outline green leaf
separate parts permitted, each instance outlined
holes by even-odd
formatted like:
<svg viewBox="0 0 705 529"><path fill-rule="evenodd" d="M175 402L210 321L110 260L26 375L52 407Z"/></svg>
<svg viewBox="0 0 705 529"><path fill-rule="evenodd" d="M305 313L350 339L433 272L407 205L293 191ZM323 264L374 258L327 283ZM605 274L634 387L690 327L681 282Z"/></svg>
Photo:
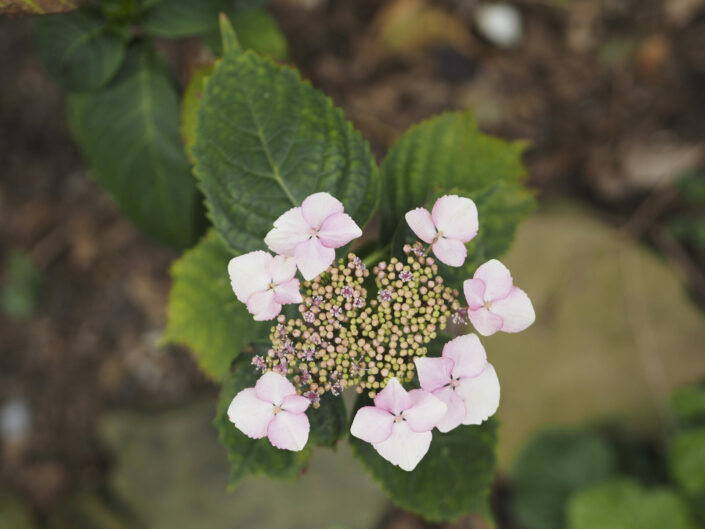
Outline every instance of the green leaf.
<svg viewBox="0 0 705 529"><path fill-rule="evenodd" d="M614 450L604 438L595 432L585 431L549 430L535 437L522 451L518 457L513 470L513 511L518 521L527 529L562 529L564 525L564 516L565 504L571 494L583 487L604 481L615 472L616 462Z"/></svg>
<svg viewBox="0 0 705 529"><path fill-rule="evenodd" d="M194 71L189 82L183 97L181 107L181 132L187 154L192 162L194 161L192 153L192 149L195 141L195 133L197 122L197 115L201 102L206 83L212 74L214 67L213 65L209 65Z"/></svg>
<svg viewBox="0 0 705 529"><path fill-rule="evenodd" d="M227 269L228 262L235 254L229 250L215 230L211 230L194 248L186 252L172 267L173 286L169 298L167 327L163 338L167 341L185 344L191 348L201 369L214 380L222 380L228 376L232 362L249 343L266 338L273 322L255 322L243 303L236 298L230 285Z"/></svg>
<svg viewBox="0 0 705 529"><path fill-rule="evenodd" d="M258 373L251 365L240 365L230 377L224 383L221 390L214 423L219 433L219 439L225 448L232 467L228 487L232 489L242 478L250 475L259 475L264 474L272 477L293 479L302 473L306 468L311 455L311 442L300 452L277 449L272 446L266 437L258 440L249 438L235 427L229 420L227 414L228 407L236 394L243 389L254 386L258 377Z"/></svg>
<svg viewBox="0 0 705 529"><path fill-rule="evenodd" d="M705 426L705 385L697 385L689 386L676 390L671 396L671 406L679 422L686 426Z"/></svg>
<svg viewBox="0 0 705 529"><path fill-rule="evenodd" d="M125 33L106 23L99 14L89 9L81 9L71 13L39 17L35 22L35 44L39 58L46 70L59 85L66 90L75 92L95 90L109 81L117 71L124 59L127 37Z"/></svg>
<svg viewBox="0 0 705 529"><path fill-rule="evenodd" d="M637 483L627 479L616 479L610 482L590 487L582 490L571 498L567 513L568 529L695 529L684 502L673 491L666 489L643 490Z"/></svg>
<svg viewBox="0 0 705 529"><path fill-rule="evenodd" d="M306 196L319 191L328 192L343 202L346 210L362 227L375 211L378 194L377 170L368 145L328 98L300 78L297 72L287 67L281 67L248 51L226 57L220 61L207 85L199 113L194 154L196 161L195 171L205 196L209 214L219 232L232 248L244 252L264 248L263 239L277 217L290 208L299 205Z"/></svg>
<svg viewBox="0 0 705 529"><path fill-rule="evenodd" d="M10 318L21 319L30 317L36 311L41 281L41 272L29 256L16 251L11 251L7 258L4 269L4 283L0 291L0 310Z"/></svg>
<svg viewBox="0 0 705 529"><path fill-rule="evenodd" d="M195 184L179 133L179 98L176 84L163 60L147 44L138 44L130 49L124 65L110 84L97 92L69 97L71 129L95 177L109 192L125 215L151 236L173 246L183 248L194 244L197 235L198 207Z"/></svg>
<svg viewBox="0 0 705 529"><path fill-rule="evenodd" d="M347 432L347 420L345 404L342 396L335 397L328 392L321 397L320 406L317 410L310 406L307 412L311 427L310 438L310 442L318 445L334 447L337 443Z"/></svg>
<svg viewBox="0 0 705 529"><path fill-rule="evenodd" d="M700 428L677 433L673 440L669 455L669 461L671 472L679 486L688 494L694 496L701 496L705 501L705 428Z"/></svg>
<svg viewBox="0 0 705 529"><path fill-rule="evenodd" d="M443 114L413 127L403 134L386 156L381 166L382 184L382 197L380 207L380 244L386 244L408 231L404 218L405 212L420 206L431 207L436 198L448 193L462 194L476 201L479 213L480 231L469 247L469 260L463 268L452 270L446 266L445 271L466 276L485 260L499 256L507 250L513 239L516 228L534 207L534 199L521 183L525 170L520 160L525 144L518 142L510 143L481 133L471 112Z"/></svg>
<svg viewBox="0 0 705 529"><path fill-rule="evenodd" d="M261 55L269 56L276 61L286 61L288 57L288 46L286 38L282 32L275 18L264 9L253 9L244 11L238 11L230 14L229 20L239 43L243 49L249 49ZM216 56L222 55L222 48L220 31L214 31L203 36L204 41Z"/></svg>
<svg viewBox="0 0 705 529"><path fill-rule="evenodd" d="M162 37L181 37L205 34L216 29L218 25L218 14L228 9L228 3L224 0L161 0L148 10L141 21L141 26L147 33Z"/></svg>
<svg viewBox="0 0 705 529"><path fill-rule="evenodd" d="M460 426L448 433L433 432L433 438L429 451L413 471L407 472L383 459L370 444L351 436L350 443L354 454L394 503L431 521L450 521L463 514L474 513L488 517L490 512L488 500L495 475L496 464L495 453L497 423L493 418L479 426ZM367 396L360 396L354 411L369 403Z"/></svg>

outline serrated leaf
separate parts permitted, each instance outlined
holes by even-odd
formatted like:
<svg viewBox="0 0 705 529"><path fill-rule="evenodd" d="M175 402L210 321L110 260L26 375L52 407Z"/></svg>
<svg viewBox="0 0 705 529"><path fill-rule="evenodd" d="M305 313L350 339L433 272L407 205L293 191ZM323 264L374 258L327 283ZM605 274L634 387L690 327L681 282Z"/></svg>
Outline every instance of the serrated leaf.
<svg viewBox="0 0 705 529"><path fill-rule="evenodd" d="M162 37L181 37L205 34L216 29L218 24L218 15L228 9L228 3L224 0L159 0L145 14L141 22L142 28L148 33Z"/></svg>
<svg viewBox="0 0 705 529"><path fill-rule="evenodd" d="M263 239L277 217L290 208L299 205L307 195L319 191L329 192L343 202L346 210L360 225L364 225L376 208L378 192L377 170L368 145L330 100L301 79L295 70L279 66L249 51L226 57L220 61L207 85L199 113L194 154L196 161L195 171L205 196L209 214L219 232L232 248L244 252L264 248Z"/></svg>
<svg viewBox="0 0 705 529"><path fill-rule="evenodd" d="M429 451L413 471L407 472L393 465L381 457L370 444L350 436L350 442L354 454L394 503L431 521L450 521L463 514L476 513L488 518L490 512L488 501L495 474L496 465L495 452L497 423L493 418L479 426L460 426L450 432L443 434L435 430ZM356 410L369 403L369 399L362 395L355 406L354 417Z"/></svg>
<svg viewBox="0 0 705 529"><path fill-rule="evenodd" d="M705 501L705 427L677 433L670 448L669 461L671 472L679 486L687 493L692 496L701 496Z"/></svg>
<svg viewBox="0 0 705 529"><path fill-rule="evenodd" d="M216 380L222 380L228 376L232 362L249 343L266 337L273 322L255 322L242 303L235 296L230 285L227 269L228 262L235 255L225 244L215 231L211 230L194 248L186 252L172 267L173 286L169 297L167 326L164 337L167 341L185 344L192 350L199 366L207 375Z"/></svg>
<svg viewBox="0 0 705 529"><path fill-rule="evenodd" d="M564 527L566 500L576 491L587 486L604 481L614 473L616 468L616 458L613 447L597 432L564 430L550 430L540 434L529 442L519 455L513 469L512 510L523 528L530 529L560 529Z"/></svg>
<svg viewBox="0 0 705 529"><path fill-rule="evenodd" d="M328 392L321 397L320 406L317 410L311 406L307 411L311 427L310 442L318 445L334 447L347 431L347 420L345 404L342 396L335 397Z"/></svg>
<svg viewBox="0 0 705 529"><path fill-rule="evenodd" d="M615 480L583 489L571 498L568 506L567 525L569 529L665 529L695 529L685 504L673 491L666 489L643 490L639 484L627 479L615 479Z"/></svg>
<svg viewBox="0 0 705 529"><path fill-rule="evenodd" d="M123 62L125 55L127 35L106 23L99 14L91 9L84 8L72 13L40 17L35 22L34 37L37 53L42 64L51 77L65 90L78 92L94 90L102 86L110 80Z"/></svg>
<svg viewBox="0 0 705 529"><path fill-rule="evenodd" d="M305 470L311 455L311 442L300 452L277 449L272 446L266 437L256 440L248 437L234 426L229 420L227 414L228 407L237 393L243 389L254 386L258 377L258 373L252 366L240 364L224 383L221 390L214 424L218 430L221 443L226 449L228 457L232 467L228 487L233 488L241 479L247 476L264 474L273 477L287 479L294 479Z"/></svg>
<svg viewBox="0 0 705 529"><path fill-rule="evenodd" d="M459 269L443 268L453 276L466 276L487 259L498 257L506 251L512 242L516 228L534 207L533 196L520 184L525 171L520 159L525 144L518 142L511 143L480 133L471 112L443 114L413 127L403 134L386 156L381 166L382 184L382 197L380 207L380 244L386 244L402 235L408 232L404 218L405 212L420 206L432 207L436 198L445 194L461 194L477 201L480 225L478 236L468 246L469 258L465 266Z"/></svg>
<svg viewBox="0 0 705 529"><path fill-rule="evenodd" d="M137 44L130 49L124 64L113 81L101 90L91 93L71 96L69 100L71 129L95 177L113 197L124 214L149 235L175 247L185 248L193 244L197 235L198 208L195 184L179 133L179 100L177 87L165 62L147 44Z"/></svg>
<svg viewBox="0 0 705 529"><path fill-rule="evenodd" d="M201 103L206 82L212 74L214 67L213 65L209 65L194 71L189 82L183 97L181 107L181 133L188 156L193 163L192 149L195 141L195 131L197 123L197 113Z"/></svg>

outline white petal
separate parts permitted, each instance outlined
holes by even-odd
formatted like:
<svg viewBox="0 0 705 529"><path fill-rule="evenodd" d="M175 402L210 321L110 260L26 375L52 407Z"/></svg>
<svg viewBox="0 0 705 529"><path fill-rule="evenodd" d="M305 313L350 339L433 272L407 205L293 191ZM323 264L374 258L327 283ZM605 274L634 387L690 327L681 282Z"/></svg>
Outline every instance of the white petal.
<svg viewBox="0 0 705 529"><path fill-rule="evenodd" d="M465 262L467 255L467 249L464 243L459 240L441 237L434 243L432 247L434 255L442 262L447 265L457 267L462 266Z"/></svg>
<svg viewBox="0 0 705 529"><path fill-rule="evenodd" d="M485 370L478 377L461 379L460 383L455 392L464 400L466 408L466 413L463 423L467 425L472 424L476 425L480 424L494 414L499 406L500 398L500 385L495 370L491 364L487 364Z"/></svg>
<svg viewBox="0 0 705 529"><path fill-rule="evenodd" d="M468 242L476 236L479 227L478 220L478 212L475 204L471 199L454 195L446 195L438 199L433 206L432 217L437 230L445 237L459 240L464 243Z"/></svg>
<svg viewBox="0 0 705 529"><path fill-rule="evenodd" d="M452 430L461 424L466 415L466 409L465 404L461 397L457 394L455 390L449 386L435 390L433 394L441 400L446 403L448 409L446 413L436 426L440 432L445 433Z"/></svg>
<svg viewBox="0 0 705 529"><path fill-rule="evenodd" d="M294 451L301 451L305 446L308 439L310 428L309 420L305 413L296 414L285 411L280 411L269 424L267 435L270 441L276 448Z"/></svg>
<svg viewBox="0 0 705 529"><path fill-rule="evenodd" d="M387 439L391 434L394 421L394 416L387 411L373 406L367 406L359 409L356 414L352 423L350 433L354 436L370 443L378 443Z"/></svg>
<svg viewBox="0 0 705 529"><path fill-rule="evenodd" d="M477 335L471 333L465 335L459 336L448 342L443 346L442 357L452 359L454 363L451 373L454 378L475 377L483 371L487 363L487 357L486 352Z"/></svg>
<svg viewBox="0 0 705 529"><path fill-rule="evenodd" d="M248 299L252 293L266 291L271 280L267 270L267 266L273 259L272 255L263 251L254 251L231 259L228 265L228 270L233 290L240 301L246 304Z"/></svg>
<svg viewBox="0 0 705 529"><path fill-rule="evenodd" d="M307 398L299 395L288 395L283 399L281 407L282 409L291 413L304 413L309 406L311 401Z"/></svg>
<svg viewBox="0 0 705 529"><path fill-rule="evenodd" d="M490 310L501 317L503 321L502 331L510 333L520 332L530 326L535 320L535 314L533 306L529 298L525 292L517 287L513 287L507 297L493 302Z"/></svg>
<svg viewBox="0 0 705 529"><path fill-rule="evenodd" d="M496 259L492 259L479 267L474 274L474 279L481 279L485 285L484 300L489 301L500 299L507 296L513 284L511 273L506 266Z"/></svg>
<svg viewBox="0 0 705 529"><path fill-rule="evenodd" d="M468 279L463 284L463 288L467 304L470 309L475 310L483 306L485 302L484 293L485 295L485 283L480 279Z"/></svg>
<svg viewBox="0 0 705 529"><path fill-rule="evenodd" d="M389 438L382 442L372 445L382 457L406 471L412 471L417 465L428 451L432 439L432 435L430 431L420 433L412 431L405 421L393 424L392 433Z"/></svg>
<svg viewBox="0 0 705 529"><path fill-rule="evenodd" d="M255 390L258 398L278 406L281 405L285 397L292 395L296 395L296 390L292 383L287 378L280 374L271 371L262 375L258 380L255 386Z"/></svg>
<svg viewBox="0 0 705 529"><path fill-rule="evenodd" d="M320 192L308 196L303 202L301 207L304 219L310 227L318 229L326 218L337 213L342 213L344 210L343 204L338 200L329 194L324 192Z"/></svg>
<svg viewBox="0 0 705 529"><path fill-rule="evenodd" d="M362 235L362 231L350 216L344 213L337 213L326 218L321 225L318 236L322 244L329 248L337 248L345 245Z"/></svg>
<svg viewBox="0 0 705 529"><path fill-rule="evenodd" d="M255 292L247 299L247 309L254 317L255 321L266 321L275 318L281 311L282 305L275 300L275 292L270 289L263 292Z"/></svg>
<svg viewBox="0 0 705 529"><path fill-rule="evenodd" d="M270 262L267 268L269 275L274 283L277 284L288 281L295 277L296 273L296 264L294 258L280 255L276 255Z"/></svg>
<svg viewBox="0 0 705 529"><path fill-rule="evenodd" d="M292 256L296 245L305 241L311 237L311 228L305 220L302 214L302 209L300 207L290 209L279 217L274 223L274 228L268 232L264 240L270 249L278 254Z"/></svg>
<svg viewBox="0 0 705 529"><path fill-rule="evenodd" d="M274 406L269 402L264 401L258 398L254 388L248 388L239 392L232 401L228 409L228 415L229 419L235 426L249 437L257 439L264 437L267 433L268 426L274 415Z"/></svg>
<svg viewBox="0 0 705 529"><path fill-rule="evenodd" d="M476 310L468 309L468 317L478 333L484 336L489 336L495 333L501 329L503 324L502 318L484 307Z"/></svg>
<svg viewBox="0 0 705 529"><path fill-rule="evenodd" d="M430 212L424 208L417 208L406 213L405 216L407 223L414 233L423 241L429 244L432 243L437 233Z"/></svg>
<svg viewBox="0 0 705 529"><path fill-rule="evenodd" d="M431 392L450 383L451 379L451 372L453 368L454 362L451 358L420 357L415 359L415 364L421 388L427 391Z"/></svg>
<svg viewBox="0 0 705 529"><path fill-rule="evenodd" d="M434 428L447 412L447 404L430 393L419 389L408 392L413 401L413 406L403 412L403 417L413 431L418 432L430 431Z"/></svg>
<svg viewBox="0 0 705 529"><path fill-rule="evenodd" d="M413 405L413 401L407 392L396 378L391 378L387 383L383 390L375 396L374 401L376 407L396 415L409 408Z"/></svg>
<svg viewBox="0 0 705 529"><path fill-rule="evenodd" d="M274 298L276 302L282 304L297 303L301 303L303 299L300 293L300 285L298 279L291 279L291 280L278 284L274 289Z"/></svg>
<svg viewBox="0 0 705 529"><path fill-rule="evenodd" d="M325 248L317 238L313 238L298 245L295 250L294 254L297 265L305 280L311 280L326 270L332 264L335 259L335 250L331 248Z"/></svg>

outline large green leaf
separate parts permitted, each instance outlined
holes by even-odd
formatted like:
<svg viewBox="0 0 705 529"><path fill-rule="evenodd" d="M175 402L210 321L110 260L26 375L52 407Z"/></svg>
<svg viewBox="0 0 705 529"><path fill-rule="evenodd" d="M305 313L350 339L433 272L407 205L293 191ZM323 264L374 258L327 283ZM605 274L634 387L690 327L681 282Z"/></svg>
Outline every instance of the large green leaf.
<svg viewBox="0 0 705 529"><path fill-rule="evenodd" d="M399 243L400 235L406 240L408 231L404 218L405 212L420 206L431 207L436 198L447 193L461 194L475 200L478 207L480 226L479 234L469 245L469 259L465 267L448 271L455 275L471 273L478 264L490 258L498 257L506 251L512 242L516 228L534 206L533 196L520 183L525 172L521 160L524 144L519 142L511 143L480 133L471 112L442 114L409 129L390 150L381 165L382 191L380 210L380 244L388 244L394 237Z"/></svg>
<svg viewBox="0 0 705 529"><path fill-rule="evenodd" d="M681 432L676 435L672 443L669 460L671 471L678 485L690 495L702 497L705 501L705 427Z"/></svg>
<svg viewBox="0 0 705 529"><path fill-rule="evenodd" d="M191 348L201 369L214 380L221 380L228 376L232 362L248 343L267 337L272 322L255 322L243 303L236 298L230 285L227 269L228 262L234 255L213 229L194 248L186 252L172 267L173 284L168 305L168 322L164 337L168 341L185 344Z"/></svg>
<svg viewBox="0 0 705 529"><path fill-rule="evenodd" d="M679 388L670 397L671 407L680 424L684 426L705 426L705 385L701 384Z"/></svg>
<svg viewBox="0 0 705 529"><path fill-rule="evenodd" d="M263 239L277 217L290 208L299 205L306 196L317 191L327 191L344 203L346 211L361 225L365 224L375 210L378 194L378 180L376 167L368 145L328 98L301 79L295 70L280 66L251 52L240 52L233 47L218 64L206 87L200 109L193 153L196 160L195 171L205 196L210 216L219 232L233 248L244 252L264 247Z"/></svg>
<svg viewBox="0 0 705 529"><path fill-rule="evenodd" d="M396 504L431 521L448 521L467 513L476 513L486 517L490 516L488 500L495 475L496 420L491 419L480 426L460 426L450 432L444 434L434 430L432 442L429 451L413 471L407 472L393 465L381 457L370 444L351 436L350 441L353 451L374 479ZM368 398L361 395L355 409L370 403Z"/></svg>
<svg viewBox="0 0 705 529"><path fill-rule="evenodd" d="M225 0L160 0L151 7L142 18L141 25L144 30L151 34L164 37L181 37L204 34L217 28L219 13L227 10L229 3Z"/></svg>
<svg viewBox="0 0 705 529"><path fill-rule="evenodd" d="M183 97L181 107L181 130L182 136L188 156L193 161L192 149L195 141L195 133L197 122L197 115L201 102L205 85L212 74L213 70L213 65L208 65L193 72Z"/></svg>
<svg viewBox="0 0 705 529"><path fill-rule="evenodd" d="M105 84L116 72L124 59L127 39L126 33L106 23L97 11L85 8L71 13L39 17L35 23L35 44L38 56L46 70L63 89L70 91L87 91L96 89Z"/></svg>
<svg viewBox="0 0 705 529"><path fill-rule="evenodd" d="M219 438L226 450L232 468L229 483L230 488L234 487L241 479L249 475L255 475L264 474L272 477L293 479L304 471L311 456L311 442L300 452L277 449L272 446L266 437L256 440L248 437L234 426L228 419L227 412L230 403L236 394L243 389L254 386L258 377L258 373L252 366L244 364L239 366L223 385L221 391L214 423L219 433Z"/></svg>
<svg viewBox="0 0 705 529"><path fill-rule="evenodd" d="M324 446L334 447L347 431L347 421L345 404L342 396L334 396L329 393L327 393L321 397L320 406L317 410L311 406L307 412L309 417L311 428L311 442Z"/></svg>
<svg viewBox="0 0 705 529"><path fill-rule="evenodd" d="M164 61L147 44L137 44L130 49L124 65L111 83L97 92L70 96L70 118L72 131L97 180L106 188L126 215L149 235L176 247L188 247L196 240L198 207L195 184L179 133L179 99L177 87Z"/></svg>
<svg viewBox="0 0 705 529"><path fill-rule="evenodd" d="M695 529L684 502L673 492L667 489L644 490L635 482L624 478L584 489L572 497L568 506L567 528L573 529Z"/></svg>
<svg viewBox="0 0 705 529"><path fill-rule="evenodd" d="M288 57L288 46L286 38L274 17L264 9L250 9L243 11L236 11L230 14L230 21L242 49L249 49L261 55L266 55L277 61L285 61ZM220 56L222 52L221 34L219 28L202 36L203 40L216 56Z"/></svg>
<svg viewBox="0 0 705 529"><path fill-rule="evenodd" d="M590 431L551 430L542 433L532 440L520 453L513 470L513 480L512 511L521 525L527 529L563 529L565 520L565 504L572 493L586 486L604 481L615 472L616 460L613 448L601 435Z"/></svg>

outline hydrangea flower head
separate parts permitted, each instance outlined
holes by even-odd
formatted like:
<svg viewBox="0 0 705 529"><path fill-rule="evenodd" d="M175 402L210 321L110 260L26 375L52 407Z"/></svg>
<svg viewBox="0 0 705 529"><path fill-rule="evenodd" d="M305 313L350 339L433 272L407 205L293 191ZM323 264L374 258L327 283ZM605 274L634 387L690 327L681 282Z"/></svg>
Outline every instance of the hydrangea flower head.
<svg viewBox="0 0 705 529"><path fill-rule="evenodd" d="M310 424L305 412L311 402L308 398L298 395L294 385L282 375L272 372L268 372L261 376L254 387L242 390L233 399L228 410L228 416L231 422L248 437L256 439L267 437L272 445L280 449L299 451L303 449L308 439Z"/></svg>
<svg viewBox="0 0 705 529"><path fill-rule="evenodd" d="M351 426L352 435L372 444L375 449L382 457L406 471L412 471L428 451L432 438L431 431L446 413L447 407L445 403L428 392L416 389L407 392L396 378L391 378L383 390L376 395L373 406L362 407L357 412Z"/></svg>
<svg viewBox="0 0 705 529"><path fill-rule="evenodd" d="M437 425L438 430L445 433L461 425L480 424L496 412L499 404L500 394L499 382L493 366L488 362L484 348L475 334L468 334L454 339L445 344L441 357L432 358L426 357L416 359L416 366L421 388L431 393L447 404L448 411Z"/></svg>
<svg viewBox="0 0 705 529"><path fill-rule="evenodd" d="M269 253L262 251L255 251L234 258L229 262L228 269L232 288L239 300L247 305L248 311L254 315L254 319L258 321L274 319L280 312L283 304L292 303L300 303L302 298L299 292L299 280L295 278L296 266L293 259L281 256L274 257Z"/></svg>
<svg viewBox="0 0 705 529"><path fill-rule="evenodd" d="M467 256L467 249L465 244L475 237L479 228L477 208L471 199L454 195L447 195L440 198L435 202L431 212L424 208L420 207L406 213L405 218L412 231L423 241L430 244L436 257L442 262L450 266L462 266Z"/></svg>
<svg viewBox="0 0 705 529"><path fill-rule="evenodd" d="M311 280L328 268L335 259L335 249L345 245L362 234L361 230L351 217L344 213L343 204L328 193L320 192L308 196L299 207L292 208L280 216L274 223L274 228L265 236L265 242L271 250L281 255L293 257L305 280Z"/></svg>
<svg viewBox="0 0 705 529"><path fill-rule="evenodd" d="M513 333L519 332L530 326L535 321L535 314L533 306L527 294L519 288L513 285L513 281L510 271L499 260L493 259L478 267L473 278L465 281L463 286L468 308L468 317L477 331L484 336L491 335L498 331Z"/></svg>

